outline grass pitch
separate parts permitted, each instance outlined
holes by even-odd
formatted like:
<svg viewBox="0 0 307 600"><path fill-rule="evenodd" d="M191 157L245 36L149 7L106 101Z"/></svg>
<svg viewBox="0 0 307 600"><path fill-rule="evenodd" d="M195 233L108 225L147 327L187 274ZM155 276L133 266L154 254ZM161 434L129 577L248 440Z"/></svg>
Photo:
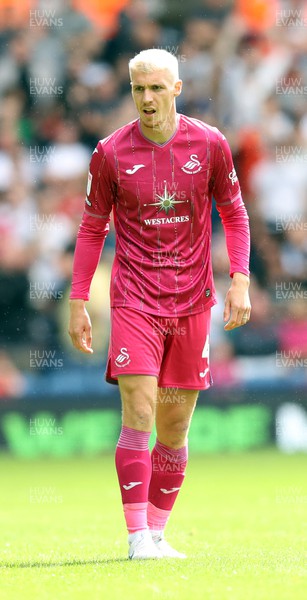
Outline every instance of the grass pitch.
<svg viewBox="0 0 307 600"><path fill-rule="evenodd" d="M91 459L23 461L4 456L0 457L1 479L1 521L0 597L4 600L137 600L141 599L214 600L305 600L307 587L306 566L307 460L305 455L284 456L273 450L244 454L191 457L186 479L168 526L168 539L178 550L186 552L189 558L184 561L176 560L135 562L127 560L127 542L113 459L109 456Z"/></svg>

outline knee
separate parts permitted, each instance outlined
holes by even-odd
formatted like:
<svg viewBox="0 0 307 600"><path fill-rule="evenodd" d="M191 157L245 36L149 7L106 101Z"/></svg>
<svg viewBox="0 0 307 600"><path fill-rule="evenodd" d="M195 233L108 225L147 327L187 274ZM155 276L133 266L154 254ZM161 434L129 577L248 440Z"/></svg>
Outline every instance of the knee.
<svg viewBox="0 0 307 600"><path fill-rule="evenodd" d="M157 433L159 441L165 445L171 448L177 449L182 447L186 445L189 428L190 424L190 420L176 418L178 419L166 420L160 428L157 427Z"/></svg>
<svg viewBox="0 0 307 600"><path fill-rule="evenodd" d="M130 427L144 431L151 431L153 425L154 417L154 413L153 408L150 404L143 402L123 402L123 424Z"/></svg>

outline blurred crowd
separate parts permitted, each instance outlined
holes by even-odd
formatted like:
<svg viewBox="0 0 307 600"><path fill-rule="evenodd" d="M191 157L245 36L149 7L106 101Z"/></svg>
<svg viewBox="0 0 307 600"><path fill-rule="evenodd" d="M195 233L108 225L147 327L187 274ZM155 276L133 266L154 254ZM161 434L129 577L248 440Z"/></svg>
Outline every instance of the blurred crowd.
<svg viewBox="0 0 307 600"><path fill-rule="evenodd" d="M177 56L184 85L177 103L178 111L202 120L221 129L229 141L250 219L252 240L251 265L251 298L253 309L250 324L229 334L223 332L223 299L229 285L228 262L223 233L217 213L213 210L213 261L219 304L213 309L212 350L212 371L217 385L240 384L251 379L294 378L306 382L307 342L307 11L305 0L244 0L139 0L83 3L64 0L21 2L18 10L7 0L0 3L0 302L1 311L0 341L3 352L0 358L0 396L20 394L22 373L30 372L29 352L64 354L67 367L76 360L76 352L71 348L67 333L69 291L75 238L83 209L89 159L97 141L137 116L131 98L127 62L140 50L153 47L166 49ZM95 360L101 362L106 356L109 322L108 289L115 235L111 229L93 285L89 311L93 320ZM295 355L303 361L301 370L285 359ZM275 357L286 357L280 365Z"/></svg>

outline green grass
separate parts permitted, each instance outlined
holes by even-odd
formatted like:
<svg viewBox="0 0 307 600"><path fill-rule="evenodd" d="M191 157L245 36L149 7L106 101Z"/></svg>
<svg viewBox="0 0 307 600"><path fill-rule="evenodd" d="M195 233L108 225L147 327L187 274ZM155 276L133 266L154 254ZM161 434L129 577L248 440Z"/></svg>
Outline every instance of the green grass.
<svg viewBox="0 0 307 600"><path fill-rule="evenodd" d="M141 599L212 600L302 600L306 598L306 522L307 500L306 455L285 456L273 451L244 454L191 457L186 480L168 527L168 539L178 550L185 551L189 558L185 561L176 560L137 562L127 560L127 541L112 456L93 459L23 461L4 456L0 458L1 482L1 507L0 530L1 541L0 598L6 600L137 600Z"/></svg>

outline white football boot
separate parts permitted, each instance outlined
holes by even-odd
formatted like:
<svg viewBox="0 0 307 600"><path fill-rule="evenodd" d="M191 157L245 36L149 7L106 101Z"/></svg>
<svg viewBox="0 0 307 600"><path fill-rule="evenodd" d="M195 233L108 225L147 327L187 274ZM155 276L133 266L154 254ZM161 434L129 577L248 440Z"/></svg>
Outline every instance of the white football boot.
<svg viewBox="0 0 307 600"><path fill-rule="evenodd" d="M151 534L149 530L144 530L131 534L129 534L128 538L129 548L129 552L128 557L133 560L156 559L164 558L163 557L158 547L153 540Z"/></svg>
<svg viewBox="0 0 307 600"><path fill-rule="evenodd" d="M152 538L156 547L160 552L163 558L174 558L183 559L187 558L185 554L177 551L173 548L170 545L164 538L163 532L162 532L158 535L152 532Z"/></svg>

